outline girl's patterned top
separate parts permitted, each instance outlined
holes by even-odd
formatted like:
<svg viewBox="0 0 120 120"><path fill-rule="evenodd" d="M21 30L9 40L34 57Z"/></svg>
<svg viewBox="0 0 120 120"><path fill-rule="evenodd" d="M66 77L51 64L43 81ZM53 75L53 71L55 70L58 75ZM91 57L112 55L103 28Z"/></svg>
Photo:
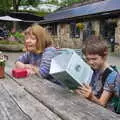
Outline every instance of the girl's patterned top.
<svg viewBox="0 0 120 120"><path fill-rule="evenodd" d="M49 47L45 49L43 53L37 54L29 52L26 52L17 59L17 61L19 61L25 64L31 64L37 66L39 68L39 72L42 77L47 78L49 79L50 75L49 74L50 68L51 60L56 54L56 48L52 47Z"/></svg>

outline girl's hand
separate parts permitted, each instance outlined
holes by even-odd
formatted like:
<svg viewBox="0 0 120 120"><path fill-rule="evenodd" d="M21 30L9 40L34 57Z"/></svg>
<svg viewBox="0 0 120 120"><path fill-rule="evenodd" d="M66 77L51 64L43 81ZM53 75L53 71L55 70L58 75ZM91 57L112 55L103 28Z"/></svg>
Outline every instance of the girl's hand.
<svg viewBox="0 0 120 120"><path fill-rule="evenodd" d="M82 84L84 85L79 86L77 90L76 89L76 93L82 95L87 98L90 99L92 96L92 88L88 85Z"/></svg>
<svg viewBox="0 0 120 120"><path fill-rule="evenodd" d="M28 69L32 69L32 66L34 65L28 64L23 64L26 66L24 68Z"/></svg>
<svg viewBox="0 0 120 120"><path fill-rule="evenodd" d="M29 74L38 74L39 72L38 67L34 66L36 65L26 64L25 67L28 71Z"/></svg>
<svg viewBox="0 0 120 120"><path fill-rule="evenodd" d="M36 73L31 69L27 69L27 71L28 75L32 75Z"/></svg>
<svg viewBox="0 0 120 120"><path fill-rule="evenodd" d="M27 69L28 75L36 74L36 69L37 69L34 65L28 64L26 64L25 67Z"/></svg>

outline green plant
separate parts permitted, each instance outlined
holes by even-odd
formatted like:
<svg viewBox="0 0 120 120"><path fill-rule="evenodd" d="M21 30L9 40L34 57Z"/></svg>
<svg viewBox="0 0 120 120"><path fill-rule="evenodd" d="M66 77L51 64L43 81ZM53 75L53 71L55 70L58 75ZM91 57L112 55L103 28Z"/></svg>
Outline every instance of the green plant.
<svg viewBox="0 0 120 120"><path fill-rule="evenodd" d="M84 24L82 23L77 23L76 26L81 30L85 29L84 28Z"/></svg>
<svg viewBox="0 0 120 120"><path fill-rule="evenodd" d="M5 60L0 58L0 66L2 67L3 66L4 68L5 64Z"/></svg>
<svg viewBox="0 0 120 120"><path fill-rule="evenodd" d="M24 35L23 35L19 32L15 32L14 36L18 39L24 39Z"/></svg>
<svg viewBox="0 0 120 120"><path fill-rule="evenodd" d="M21 44L17 41L12 41L4 40L0 40L0 44L11 45L18 45Z"/></svg>
<svg viewBox="0 0 120 120"><path fill-rule="evenodd" d="M16 40L17 41L20 43L23 43L24 41L24 35L19 32L14 32L16 33L11 33L10 32L9 37L14 37Z"/></svg>
<svg viewBox="0 0 120 120"><path fill-rule="evenodd" d="M8 60L8 56L7 55L4 55L0 56L0 66L4 66L3 67L5 66L5 62Z"/></svg>

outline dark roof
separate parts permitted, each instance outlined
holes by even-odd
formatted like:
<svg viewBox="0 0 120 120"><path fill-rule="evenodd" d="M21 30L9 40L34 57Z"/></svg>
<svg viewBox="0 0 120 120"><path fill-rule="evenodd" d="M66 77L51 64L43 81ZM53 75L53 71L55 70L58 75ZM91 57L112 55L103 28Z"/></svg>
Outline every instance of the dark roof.
<svg viewBox="0 0 120 120"><path fill-rule="evenodd" d="M46 19L40 22L42 23L53 22L62 20L69 19L77 17L89 16L96 15L96 14L100 16L100 15L112 12L119 11L120 13L120 0L104 0L106 1L102 1L90 4L85 5L78 7L65 10L61 10L51 14L49 14L43 18Z"/></svg>
<svg viewBox="0 0 120 120"><path fill-rule="evenodd" d="M9 16L20 19L25 21L29 21L27 22L32 21L39 21L44 19L44 18L30 13L24 12L11 12L13 13L9 13Z"/></svg>
<svg viewBox="0 0 120 120"><path fill-rule="evenodd" d="M66 10L67 9L79 7L85 5L97 2L103 1L105 0L83 0L80 2L76 3L76 2L69 6L64 7L60 7L59 9L56 10Z"/></svg>

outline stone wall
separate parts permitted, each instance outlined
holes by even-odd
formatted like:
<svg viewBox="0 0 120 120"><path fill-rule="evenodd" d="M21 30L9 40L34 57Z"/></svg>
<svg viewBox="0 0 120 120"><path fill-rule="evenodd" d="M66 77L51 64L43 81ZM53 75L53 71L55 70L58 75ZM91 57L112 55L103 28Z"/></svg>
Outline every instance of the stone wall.
<svg viewBox="0 0 120 120"><path fill-rule="evenodd" d="M57 25L57 35L53 35L52 37L54 42L54 45L59 48L62 48L60 47L64 48L66 47L70 48L74 48L78 49L76 48L81 48L81 47L83 40L83 32L86 28L86 26L88 23L88 21L85 21L83 24L85 25L84 29L80 31L80 38L72 38L70 34L71 34L70 25L70 24L65 23L67 24L60 23L62 24ZM96 31L95 32L95 35L99 36L100 32L100 21L98 20L94 20L96 21L92 21L92 30Z"/></svg>
<svg viewBox="0 0 120 120"><path fill-rule="evenodd" d="M80 34L80 38L72 38L70 35L71 31L70 29L70 25L68 24L59 24L57 27L57 35L55 36L51 36L53 37L54 45L59 48L63 47L62 48L66 47L71 48L81 48L82 43L83 39L83 33L81 30ZM100 22L99 20L95 20L93 21L92 22L92 28L95 32L95 35L99 36L100 34ZM120 17L117 21L117 27L115 29L115 42L120 44ZM87 22L88 21L84 22L85 28L83 29L86 29Z"/></svg>
<svg viewBox="0 0 120 120"><path fill-rule="evenodd" d="M100 21L96 20L93 22L92 21L92 25L94 32L95 30L95 35L98 36L100 35Z"/></svg>
<svg viewBox="0 0 120 120"><path fill-rule="evenodd" d="M57 36L52 36L54 43L55 46L59 48L67 48L65 47L70 48L81 48L82 39L81 41L80 38L71 38L70 35L70 28L69 24L59 24L57 27Z"/></svg>
<svg viewBox="0 0 120 120"><path fill-rule="evenodd" d="M115 41L120 44L120 17L117 21L117 27L115 29Z"/></svg>

